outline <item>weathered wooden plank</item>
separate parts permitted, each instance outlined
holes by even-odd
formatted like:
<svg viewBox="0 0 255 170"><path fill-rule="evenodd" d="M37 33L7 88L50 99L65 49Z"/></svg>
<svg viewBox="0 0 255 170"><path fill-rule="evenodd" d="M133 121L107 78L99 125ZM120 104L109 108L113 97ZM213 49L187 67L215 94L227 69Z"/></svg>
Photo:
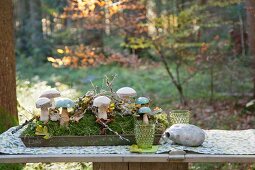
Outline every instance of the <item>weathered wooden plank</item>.
<svg viewBox="0 0 255 170"><path fill-rule="evenodd" d="M214 155L196 154L186 154L185 157L184 162L228 162L245 163L255 163L255 155Z"/></svg>
<svg viewBox="0 0 255 170"><path fill-rule="evenodd" d="M0 163L24 163L47 162L230 162L251 163L255 163L255 155L216 155L194 154L179 155L159 154L129 154L125 155L117 154L78 154L48 155L0 155Z"/></svg>
<svg viewBox="0 0 255 170"><path fill-rule="evenodd" d="M129 163L129 170L141 170L141 162L134 162L136 163L132 162L134 163Z"/></svg>
<svg viewBox="0 0 255 170"><path fill-rule="evenodd" d="M151 170L149 169L154 170L187 170L188 168L188 163L177 163L173 162L161 163L149 162L145 162L147 163L129 163L129 170ZM96 168L95 170L97 170Z"/></svg>
<svg viewBox="0 0 255 170"><path fill-rule="evenodd" d="M93 163L93 170L129 170L129 163L117 162L95 162L97 163Z"/></svg>
<svg viewBox="0 0 255 170"><path fill-rule="evenodd" d="M188 163L172 163L174 162L164 163L147 162L145 163L131 163L133 162L125 163L107 162L108 163L103 162L105 163L93 163L93 170L147 170L151 169L160 170L187 170L188 168Z"/></svg>

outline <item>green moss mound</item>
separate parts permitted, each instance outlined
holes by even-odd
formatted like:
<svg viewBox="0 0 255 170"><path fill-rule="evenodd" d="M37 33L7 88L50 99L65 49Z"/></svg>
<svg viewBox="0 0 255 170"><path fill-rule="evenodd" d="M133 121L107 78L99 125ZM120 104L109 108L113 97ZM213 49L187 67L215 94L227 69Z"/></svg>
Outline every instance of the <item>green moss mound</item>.
<svg viewBox="0 0 255 170"><path fill-rule="evenodd" d="M70 122L69 126L68 127L60 126L58 120L57 122L49 121L46 125L48 129L48 133L52 136L82 136L99 135L100 133L100 129L101 125L100 124L96 122L96 118L94 114L91 112L89 110L79 122ZM134 134L134 127L136 123L142 123L142 120L138 121L135 117L131 115L127 115L123 116L117 113L116 112L114 117L113 117L111 122L107 124L113 131L118 133L119 134ZM27 128L23 132L22 136L26 136L30 137L35 136L36 128L39 124L40 125L44 126L43 122L39 121L37 121L29 124ZM157 119L156 128L155 130L156 134L162 134L167 127L168 126L167 122L164 117L160 118ZM113 132L107 129L106 130L106 134L110 135L114 134ZM155 120L151 120L150 123L155 123Z"/></svg>
<svg viewBox="0 0 255 170"><path fill-rule="evenodd" d="M96 122L96 117L91 112L85 114L83 118L78 122L70 122L69 127L61 127L58 122L49 121L46 125L48 129L49 134L52 136L80 136L99 135L100 133L100 127L101 125ZM130 115L126 116L122 116L118 114L117 113L112 122L111 122L107 125L114 131L119 133L120 134L133 134L134 124L134 120L133 116ZM22 136L36 136L35 133L37 124L38 125L43 125L43 123L39 121L35 122L30 123L23 133ZM108 134L114 134L114 133L108 130L106 130L107 135Z"/></svg>

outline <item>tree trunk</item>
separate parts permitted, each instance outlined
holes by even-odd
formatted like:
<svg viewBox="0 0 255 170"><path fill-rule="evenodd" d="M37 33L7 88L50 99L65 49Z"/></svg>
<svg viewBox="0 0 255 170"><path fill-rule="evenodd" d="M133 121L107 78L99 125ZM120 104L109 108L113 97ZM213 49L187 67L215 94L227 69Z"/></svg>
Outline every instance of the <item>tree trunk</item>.
<svg viewBox="0 0 255 170"><path fill-rule="evenodd" d="M43 44L43 39L42 20L42 14L41 9L42 9L40 0L31 0L30 3L30 26L31 24L30 33L31 38L30 40L33 51L33 55L35 56L39 56L42 60L44 56L46 58L44 55L45 51L46 50L42 49L44 42ZM38 62L38 59L35 61ZM39 59L39 61L43 61L41 60Z"/></svg>
<svg viewBox="0 0 255 170"><path fill-rule="evenodd" d="M214 65L215 64L211 63L210 68L210 103L212 104L214 97Z"/></svg>
<svg viewBox="0 0 255 170"><path fill-rule="evenodd" d="M14 5L16 9L16 14L15 18L16 26L16 50L17 48L19 52L21 52L27 56L29 56L30 55L29 50L29 33L28 31L30 27L28 22L29 20L29 5L27 0L17 0Z"/></svg>
<svg viewBox="0 0 255 170"><path fill-rule="evenodd" d="M17 111L16 88L16 75L15 65L14 42L14 36L13 13L13 5L11 0L1 0L0 3L0 59L0 115L0 133L17 123L18 118Z"/></svg>
<svg viewBox="0 0 255 170"><path fill-rule="evenodd" d="M249 49L250 55L251 55L253 59L252 63L252 67L254 71L253 76L253 86L254 84L253 91L253 95L255 99L255 1L253 0L247 0L246 3L247 14L248 36Z"/></svg>
<svg viewBox="0 0 255 170"><path fill-rule="evenodd" d="M180 103L184 105L185 106L187 105L187 101L183 92L183 85L182 87L183 83L182 84L180 80L178 81L174 76L169 66L165 57L161 52L158 47L157 47L155 43L154 46L155 47L157 52L161 59L161 63L162 62L164 67L167 72L168 75L170 79L170 82L173 83L177 90L179 94L180 99ZM178 75L177 77L179 77Z"/></svg>

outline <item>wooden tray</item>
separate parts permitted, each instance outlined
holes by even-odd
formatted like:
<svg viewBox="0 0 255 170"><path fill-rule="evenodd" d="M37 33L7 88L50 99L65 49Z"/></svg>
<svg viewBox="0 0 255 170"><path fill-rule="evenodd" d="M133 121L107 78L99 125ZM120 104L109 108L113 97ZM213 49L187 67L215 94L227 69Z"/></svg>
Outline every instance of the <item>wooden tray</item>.
<svg viewBox="0 0 255 170"><path fill-rule="evenodd" d="M22 136L20 137L26 147L53 147L74 146L108 146L127 145L131 145L136 143L135 140L135 135L121 135L124 137L130 140L130 142L126 141L127 140L122 140L116 135L93 135L91 136L54 136L49 139L44 139L44 138L40 136L32 137L26 137ZM161 134L155 134L154 144L159 144L159 139L160 141Z"/></svg>

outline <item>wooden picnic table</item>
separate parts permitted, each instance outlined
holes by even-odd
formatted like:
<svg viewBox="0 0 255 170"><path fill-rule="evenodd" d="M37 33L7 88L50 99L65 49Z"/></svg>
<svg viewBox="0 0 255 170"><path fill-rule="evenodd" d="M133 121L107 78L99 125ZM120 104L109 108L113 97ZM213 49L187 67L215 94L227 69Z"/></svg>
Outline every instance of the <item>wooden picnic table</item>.
<svg viewBox="0 0 255 170"><path fill-rule="evenodd" d="M93 162L93 169L96 170L153 170L188 170L188 163L201 162L227 162L231 163L235 162L242 163L255 163L255 155L212 155L200 154L188 153L186 154L175 155L165 154L110 154L71 154L53 155L55 154L47 155L26 155L22 154L18 155L12 155L0 154L0 163L19 163L54 162Z"/></svg>

